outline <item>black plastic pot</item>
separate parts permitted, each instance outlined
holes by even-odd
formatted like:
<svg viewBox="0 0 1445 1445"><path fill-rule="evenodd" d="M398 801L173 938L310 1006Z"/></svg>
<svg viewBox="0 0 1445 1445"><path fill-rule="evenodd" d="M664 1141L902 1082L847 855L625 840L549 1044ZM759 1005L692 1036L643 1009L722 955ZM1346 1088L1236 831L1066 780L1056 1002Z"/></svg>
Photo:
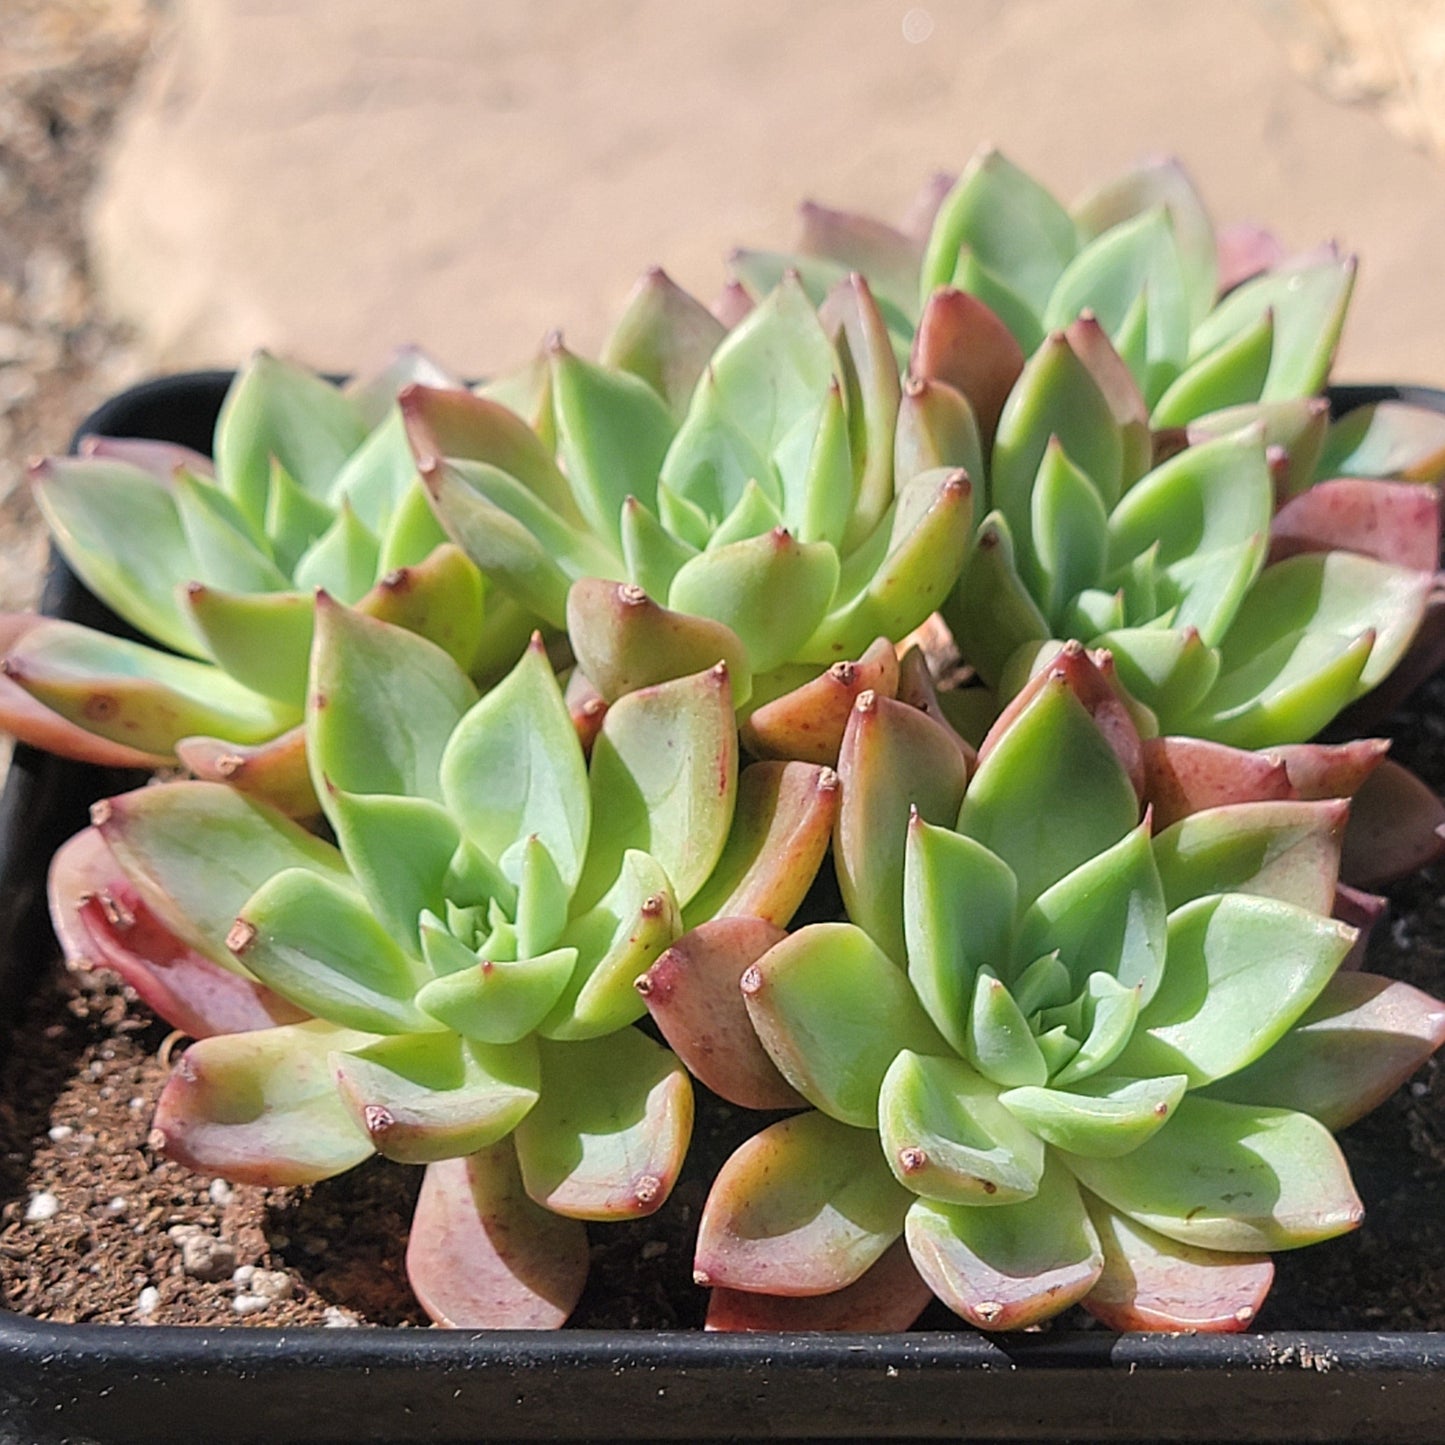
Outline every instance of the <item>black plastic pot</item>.
<svg viewBox="0 0 1445 1445"><path fill-rule="evenodd" d="M0 1313L0 1442L274 1442L797 1439L1035 1441L1438 1442L1445 1439L1445 1334L1348 1331L1185 1337L1069 1331L993 1339L967 1330L879 1336L765 1335L567 1331L553 1333L51 1325ZM20 747L0 807L0 1004L8 1018L55 952L45 912L43 876L54 847L84 824L90 801L133 784L135 777L74 764ZM206 450L229 373L198 373L150 383L120 395L86 421L84 432L169 439ZM117 625L57 560L45 589L44 611L82 621ZM1445 393L1400 387L1342 387L1333 392L1337 410L1393 396L1445 409Z"/></svg>

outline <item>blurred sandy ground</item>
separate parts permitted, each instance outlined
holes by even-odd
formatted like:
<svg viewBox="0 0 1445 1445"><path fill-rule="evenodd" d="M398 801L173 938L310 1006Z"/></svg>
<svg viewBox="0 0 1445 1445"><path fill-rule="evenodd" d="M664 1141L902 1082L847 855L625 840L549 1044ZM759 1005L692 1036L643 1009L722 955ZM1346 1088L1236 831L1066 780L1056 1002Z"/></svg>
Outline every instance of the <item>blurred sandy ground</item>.
<svg viewBox="0 0 1445 1445"><path fill-rule="evenodd" d="M1303 247L1330 233L1364 250L1364 271L1345 351L1351 372L1445 383L1445 312L1445 5L1434 0L956 0L919 4L864 0L721 0L708 6L640 0L61 0L0 0L0 607L23 606L35 593L43 549L22 480L25 456L64 448L74 424L101 397L145 371L236 359L262 342L337 368L363 366L396 340L419 339L461 369L505 366L559 323L579 347L596 346L641 267L658 260L703 292L717 285L730 244L784 245L802 195L895 212L932 167L960 165L980 139L992 138L1067 194L1148 149L1174 149L1192 166L1221 219L1249 213Z"/></svg>

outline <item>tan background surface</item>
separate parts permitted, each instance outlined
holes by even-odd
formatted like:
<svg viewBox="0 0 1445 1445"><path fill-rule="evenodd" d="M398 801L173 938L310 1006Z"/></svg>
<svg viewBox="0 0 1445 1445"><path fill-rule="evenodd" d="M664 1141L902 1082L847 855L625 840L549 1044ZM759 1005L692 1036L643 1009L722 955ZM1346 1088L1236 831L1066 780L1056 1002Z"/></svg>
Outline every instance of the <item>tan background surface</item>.
<svg viewBox="0 0 1445 1445"><path fill-rule="evenodd" d="M416 340L458 369L485 373L520 359L554 325L584 350L596 347L638 271L654 261L704 295L717 287L729 245L786 243L802 196L895 214L930 170L957 167L987 138L1067 196L1148 151L1173 151L1188 163L1218 218L1269 222L1295 247L1334 236L1364 259L1339 375L1445 382L1445 167L1430 147L1445 136L1440 5L1254 0L713 0L175 0L92 216L93 257L108 305L136 327L151 365L227 364L262 343L337 369L364 367L394 342Z"/></svg>

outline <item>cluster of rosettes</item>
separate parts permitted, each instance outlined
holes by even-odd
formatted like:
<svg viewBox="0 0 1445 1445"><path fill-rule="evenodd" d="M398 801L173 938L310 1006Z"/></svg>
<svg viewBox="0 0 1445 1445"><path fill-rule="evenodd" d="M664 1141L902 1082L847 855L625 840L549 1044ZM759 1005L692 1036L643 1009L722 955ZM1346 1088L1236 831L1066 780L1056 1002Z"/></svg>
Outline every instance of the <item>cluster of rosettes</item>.
<svg viewBox="0 0 1445 1445"><path fill-rule="evenodd" d="M1356 1226L1362 1210L1331 1133L1380 1101L1445 1038L1445 1005L1357 967L1380 881L1435 856L1445 808L1375 742L1309 743L1346 706L1405 687L1440 661L1438 477L1445 475L1445 418L1387 402L1332 421L1322 395L1354 273L1332 250L1290 261L1257 235L1219 239L1178 167L1146 165L1068 209L993 152L933 199L916 231L808 207L803 255L737 253L735 280L711 310L651 271L595 364L552 341L524 373L469 390L414 354L355 391L262 355L236 378L208 459L163 442L103 440L34 470L36 495L73 569L146 642L32 616L5 622L0 717L20 738L106 765L181 765L195 775L105 801L52 867L52 913L68 955L115 967L155 1010L194 1037L159 1101L153 1144L199 1170L253 1183L318 1182L377 1154L427 1168L407 1253L414 1291L435 1320L455 1325L558 1326L586 1278L586 1225L661 1208L681 1170L693 1120L690 1075L744 1108L790 1112L739 1149L712 1185L696 1253L714 1328L905 1328L933 1295L982 1328L1021 1328L1079 1302L1117 1328L1239 1329L1251 1321L1270 1282L1269 1254Z"/></svg>

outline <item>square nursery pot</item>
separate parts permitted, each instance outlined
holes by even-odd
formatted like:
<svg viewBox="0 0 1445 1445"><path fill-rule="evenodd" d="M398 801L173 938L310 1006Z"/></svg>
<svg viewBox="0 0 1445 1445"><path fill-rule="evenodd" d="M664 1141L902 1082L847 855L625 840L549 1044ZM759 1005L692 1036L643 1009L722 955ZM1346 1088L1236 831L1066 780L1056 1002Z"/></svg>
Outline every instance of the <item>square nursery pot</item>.
<svg viewBox="0 0 1445 1445"><path fill-rule="evenodd" d="M0 1316L0 1441L344 1441L821 1439L1023 1441L1320 1441L1437 1442L1445 1438L1445 1333L1301 1330L1217 1336L1120 1335L1076 1327L1002 1338L946 1327L896 1335L722 1335L687 1332L565 1330L555 1333L55 1325L3 1312ZM138 775L109 773L19 747L0 806L0 1004L8 1021L56 952L45 908L45 871L54 848L86 823L91 800L135 785ZM230 374L210 371L154 381L121 394L86 420L84 432L161 438L206 450ZM45 612L116 629L117 624L57 559L44 591ZM1445 1194L1444 1180L1384 1219L1392 1252L1415 1249L1414 1227ZM1331 396L1336 410L1396 396L1445 410L1445 393L1397 387L1341 387ZM1352 1160L1366 1204L1384 1192L1389 1162ZM1437 1267L1427 1252L1418 1268Z"/></svg>

